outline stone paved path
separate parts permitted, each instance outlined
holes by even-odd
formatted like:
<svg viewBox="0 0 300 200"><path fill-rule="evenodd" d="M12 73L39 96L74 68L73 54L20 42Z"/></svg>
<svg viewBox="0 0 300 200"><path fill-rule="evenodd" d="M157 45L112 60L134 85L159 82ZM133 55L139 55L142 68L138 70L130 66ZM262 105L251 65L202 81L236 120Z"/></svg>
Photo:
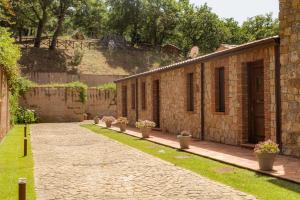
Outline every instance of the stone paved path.
<svg viewBox="0 0 300 200"><path fill-rule="evenodd" d="M102 200L106 199L113 200L127 199L156 200L199 199L203 200L222 199L230 200L241 199L255 199L255 198L226 186L219 184L186 170L177 167L173 165L132 148L91 132L81 127L74 123L62 123L60 124L37 124L32 126L31 131L32 148L34 157L35 167L35 183L38 200L50 200L54 199L69 200L92 200L97 199Z"/></svg>

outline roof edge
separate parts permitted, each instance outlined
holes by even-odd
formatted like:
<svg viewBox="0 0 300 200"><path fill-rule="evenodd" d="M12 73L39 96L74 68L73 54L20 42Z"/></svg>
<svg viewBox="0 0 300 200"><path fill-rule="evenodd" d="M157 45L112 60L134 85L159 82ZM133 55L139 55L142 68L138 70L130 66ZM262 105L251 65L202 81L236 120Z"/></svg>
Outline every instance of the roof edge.
<svg viewBox="0 0 300 200"><path fill-rule="evenodd" d="M181 67L184 67L185 65L192 64L196 62L206 61L207 60L220 56L233 53L258 46L261 45L271 43L273 42L278 43L280 42L280 37L278 36L274 36L272 37L271 37L243 44L233 48L224 50L223 51L215 52L198 57L169 65L148 71L136 74L119 79L114 81L115 83L130 79L148 75L153 73L160 72Z"/></svg>

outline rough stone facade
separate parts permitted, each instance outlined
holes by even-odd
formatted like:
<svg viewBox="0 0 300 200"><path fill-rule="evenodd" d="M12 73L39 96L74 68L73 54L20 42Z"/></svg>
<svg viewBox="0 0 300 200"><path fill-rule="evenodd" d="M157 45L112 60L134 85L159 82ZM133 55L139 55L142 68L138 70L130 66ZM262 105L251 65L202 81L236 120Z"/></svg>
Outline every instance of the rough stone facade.
<svg viewBox="0 0 300 200"><path fill-rule="evenodd" d="M280 49L281 57L281 79L282 101L282 132L283 150L285 154L292 155L300 157L300 87L300 0L280 0L280 31L281 45Z"/></svg>
<svg viewBox="0 0 300 200"><path fill-rule="evenodd" d="M3 71L0 66L0 140L5 136L10 127L9 107L9 97L8 99L9 94L7 82L7 79L4 72Z"/></svg>
<svg viewBox="0 0 300 200"><path fill-rule="evenodd" d="M167 134L178 134L183 130L191 131L194 137L199 137L200 127L200 95L196 95L200 93L200 69L197 64L193 65L190 65L184 68L180 68L155 74L153 74L135 79L131 79L117 83L117 115L122 117L122 86L127 86L128 99L127 102L128 118L130 125L134 125L137 120L153 120L153 103L152 90L153 92L152 84L154 80L160 80L160 122L161 126L160 129ZM194 73L194 91L196 91L195 99L195 110L191 112L186 110L186 73ZM138 119L136 115L137 114L136 109L132 109L131 105L132 99L132 94L131 85L136 83L137 79L137 95ZM142 110L141 94L142 96L141 86L144 81L146 84L146 108Z"/></svg>
<svg viewBox="0 0 300 200"><path fill-rule="evenodd" d="M263 61L264 71L264 102L265 130L265 135L266 139L271 139L276 142L276 136L275 117L276 113L275 108L275 70L274 42L263 46L259 46L236 53L231 55L213 59L204 63L205 75L205 103L204 108L205 112L205 121L204 125L205 139L208 140L215 141L227 144L239 144L248 143L248 98L247 67L247 63L258 61ZM214 70L219 67L225 67L225 112L216 112L214 102L215 102L214 75Z"/></svg>
<svg viewBox="0 0 300 200"><path fill-rule="evenodd" d="M86 84L90 87L96 87L103 84L115 81L115 80L123 77L125 76L119 75L103 75L83 74L74 74L59 72L24 72L23 71L22 76L26 77L30 80L36 83L41 84L63 83L75 82L76 81L82 82Z"/></svg>
<svg viewBox="0 0 300 200"><path fill-rule="evenodd" d="M35 110L39 118L39 122L78 122L84 120L84 113L88 113L90 118L92 118L97 115L115 115L116 106L115 103L115 92L108 90L88 89L88 95L87 102L83 103L80 99L80 93L76 89L57 87L59 88L51 87L36 87L26 92L20 100L20 105L26 108Z"/></svg>
<svg viewBox="0 0 300 200"><path fill-rule="evenodd" d="M265 139L269 139L276 140L276 123L275 80L275 51L276 39L248 47L234 51L230 53L221 53L217 56L201 59L191 62L183 63L181 67L168 67L164 70L159 70L156 72L148 73L117 81L117 115L122 117L123 104L122 95L122 88L127 87L127 116L132 126L138 120L153 120L153 80L160 80L160 119L161 129L163 133L178 134L184 130L188 130L192 132L194 138L201 138L201 80L201 64L203 67L203 89L203 101L204 121L203 134L205 140L213 141L228 144L239 145L248 142L248 83L247 71L249 63L260 61L263 63L264 95L264 125ZM217 67L224 67L225 75L225 112L220 113L215 111L215 89L214 85L215 81L214 72ZM193 73L194 79L193 87L194 89L194 112L187 111L187 73ZM138 84L137 97L138 110L132 108L132 91L132 84ZM142 97L141 86L142 82L146 82L146 109L142 109Z"/></svg>

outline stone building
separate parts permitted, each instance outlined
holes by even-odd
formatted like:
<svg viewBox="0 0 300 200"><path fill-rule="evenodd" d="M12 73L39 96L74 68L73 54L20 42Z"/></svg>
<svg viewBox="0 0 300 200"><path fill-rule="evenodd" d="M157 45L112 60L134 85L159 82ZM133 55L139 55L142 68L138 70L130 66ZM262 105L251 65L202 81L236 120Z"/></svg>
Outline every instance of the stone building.
<svg viewBox="0 0 300 200"><path fill-rule="evenodd" d="M9 110L9 100L8 96L9 92L8 90L7 79L4 72L0 65L0 140L3 138L9 129L10 125Z"/></svg>
<svg viewBox="0 0 300 200"><path fill-rule="evenodd" d="M156 129L166 134L178 134L183 130L190 130L194 138L228 144L250 146L264 140L271 139L279 144L284 154L300 157L300 58L300 1L280 0L280 16L281 28L280 35L249 43L188 60L150 71L130 76L116 81L117 85L117 116L127 116L132 126L138 120L153 120L157 125Z"/></svg>

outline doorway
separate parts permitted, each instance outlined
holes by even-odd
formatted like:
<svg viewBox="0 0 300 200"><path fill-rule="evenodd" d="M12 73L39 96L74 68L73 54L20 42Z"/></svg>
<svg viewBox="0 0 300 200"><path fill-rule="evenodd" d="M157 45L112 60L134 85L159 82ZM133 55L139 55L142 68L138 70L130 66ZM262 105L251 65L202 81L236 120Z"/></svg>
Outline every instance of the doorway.
<svg viewBox="0 0 300 200"><path fill-rule="evenodd" d="M265 141L265 124L264 103L265 105L264 96L264 70L263 61L258 61L256 62L248 63L248 100L249 108L248 106L249 128L248 126L249 134L249 139L248 137L249 142L255 144L261 141Z"/></svg>

